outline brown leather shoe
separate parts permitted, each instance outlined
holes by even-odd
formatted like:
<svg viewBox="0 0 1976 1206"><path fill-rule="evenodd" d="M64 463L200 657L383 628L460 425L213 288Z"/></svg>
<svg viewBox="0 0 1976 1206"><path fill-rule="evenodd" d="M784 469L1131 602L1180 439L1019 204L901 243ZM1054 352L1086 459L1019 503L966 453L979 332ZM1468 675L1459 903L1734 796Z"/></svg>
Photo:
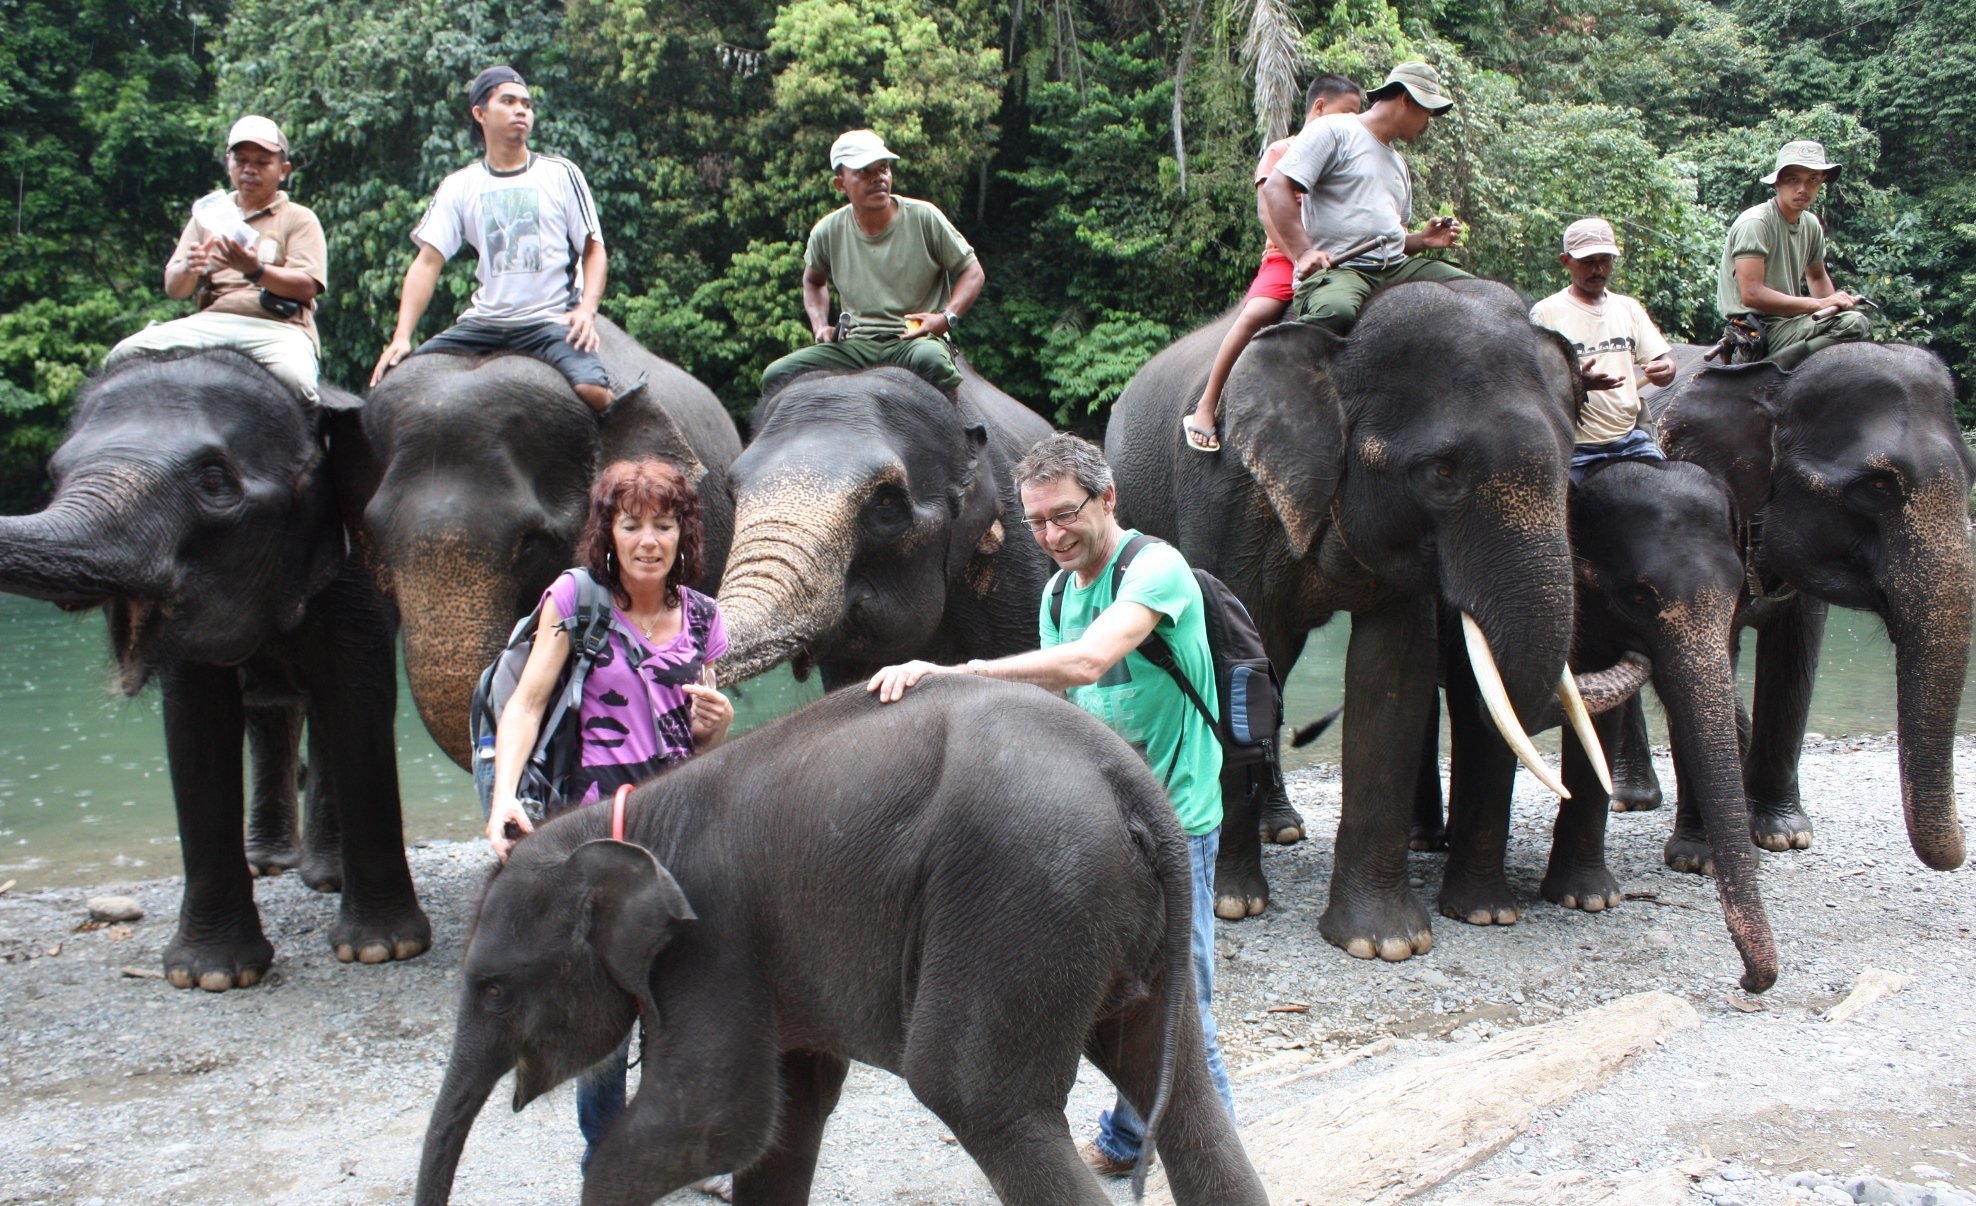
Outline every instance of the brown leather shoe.
<svg viewBox="0 0 1976 1206"><path fill-rule="evenodd" d="M1085 1140L1078 1146L1078 1154L1083 1163L1100 1177L1115 1177L1131 1175L1136 1166L1136 1161L1121 1161L1115 1160L1103 1152L1093 1140Z"/></svg>

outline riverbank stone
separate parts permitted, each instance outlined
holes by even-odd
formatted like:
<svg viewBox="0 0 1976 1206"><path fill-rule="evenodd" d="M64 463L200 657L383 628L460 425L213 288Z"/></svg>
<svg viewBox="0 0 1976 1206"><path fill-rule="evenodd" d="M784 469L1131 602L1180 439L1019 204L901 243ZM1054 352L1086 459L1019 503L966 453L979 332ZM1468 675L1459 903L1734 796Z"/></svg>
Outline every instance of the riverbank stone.
<svg viewBox="0 0 1976 1206"><path fill-rule="evenodd" d="M125 896L100 896L88 898L85 903L91 920L106 924L139 921L144 915L144 909L136 899Z"/></svg>

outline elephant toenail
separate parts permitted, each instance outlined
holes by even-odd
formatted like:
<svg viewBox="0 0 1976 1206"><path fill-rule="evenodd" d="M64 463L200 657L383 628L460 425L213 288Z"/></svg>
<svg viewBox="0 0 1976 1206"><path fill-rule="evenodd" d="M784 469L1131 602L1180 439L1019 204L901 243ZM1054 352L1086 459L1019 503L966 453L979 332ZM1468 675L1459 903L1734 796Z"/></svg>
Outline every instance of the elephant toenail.
<svg viewBox="0 0 1976 1206"><path fill-rule="evenodd" d="M198 985L202 990L215 993L227 991L233 987L233 977L229 972L215 970L201 974L198 979Z"/></svg>
<svg viewBox="0 0 1976 1206"><path fill-rule="evenodd" d="M1375 957L1376 949L1370 939L1358 938L1350 941L1345 948L1348 954L1355 958L1370 959Z"/></svg>

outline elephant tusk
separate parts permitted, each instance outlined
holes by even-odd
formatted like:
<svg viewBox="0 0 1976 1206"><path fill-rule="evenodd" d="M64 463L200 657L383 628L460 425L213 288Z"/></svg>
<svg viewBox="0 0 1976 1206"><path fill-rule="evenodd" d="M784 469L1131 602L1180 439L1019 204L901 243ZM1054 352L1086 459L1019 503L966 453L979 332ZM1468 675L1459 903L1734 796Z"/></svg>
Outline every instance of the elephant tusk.
<svg viewBox="0 0 1976 1206"><path fill-rule="evenodd" d="M1486 637L1472 615L1463 610L1462 621L1467 650L1473 673L1493 721L1506 742L1542 785L1562 799L1571 799L1570 792L1543 761L1514 712Z"/></svg>
<svg viewBox="0 0 1976 1206"><path fill-rule="evenodd" d="M1574 676L1568 667L1562 673L1558 688L1558 697L1569 720L1608 797L1612 795L1614 789L1607 760Z"/></svg>

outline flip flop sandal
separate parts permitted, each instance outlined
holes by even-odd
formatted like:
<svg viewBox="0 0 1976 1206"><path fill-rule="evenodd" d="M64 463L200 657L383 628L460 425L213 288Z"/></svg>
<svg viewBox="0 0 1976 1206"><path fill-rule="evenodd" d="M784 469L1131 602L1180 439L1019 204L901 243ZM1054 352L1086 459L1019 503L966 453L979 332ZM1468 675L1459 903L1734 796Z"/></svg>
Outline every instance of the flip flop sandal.
<svg viewBox="0 0 1976 1206"><path fill-rule="evenodd" d="M1183 433L1186 445L1192 451L1204 454L1211 454L1219 452L1221 448L1221 442L1217 434L1212 430L1204 430L1196 427L1188 420L1193 412L1189 411L1182 416Z"/></svg>

